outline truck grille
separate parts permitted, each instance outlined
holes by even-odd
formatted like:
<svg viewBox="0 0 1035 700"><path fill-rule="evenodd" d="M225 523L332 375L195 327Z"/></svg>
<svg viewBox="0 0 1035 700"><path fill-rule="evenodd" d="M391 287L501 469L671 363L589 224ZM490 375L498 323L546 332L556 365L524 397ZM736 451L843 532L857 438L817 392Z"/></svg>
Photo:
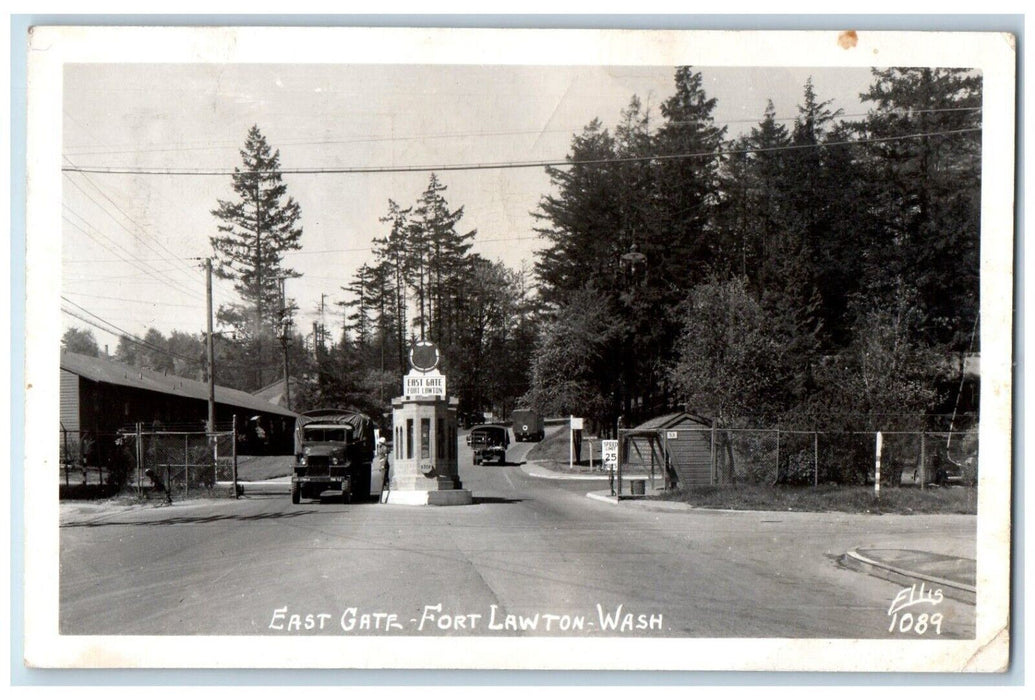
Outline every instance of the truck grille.
<svg viewBox="0 0 1035 700"><path fill-rule="evenodd" d="M325 457L311 457L307 459L307 467L306 474L310 476L326 476L330 474L330 467L329 458Z"/></svg>

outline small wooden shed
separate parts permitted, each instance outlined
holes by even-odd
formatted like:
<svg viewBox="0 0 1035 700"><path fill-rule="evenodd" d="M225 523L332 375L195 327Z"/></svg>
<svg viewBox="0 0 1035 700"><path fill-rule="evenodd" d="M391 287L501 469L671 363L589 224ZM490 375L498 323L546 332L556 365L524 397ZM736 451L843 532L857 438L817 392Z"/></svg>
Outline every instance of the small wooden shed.
<svg viewBox="0 0 1035 700"><path fill-rule="evenodd" d="M641 466L648 469L652 463L665 475L667 487L709 485L714 483L713 454L711 425L685 411L658 416L620 434L624 443L622 462L630 466Z"/></svg>

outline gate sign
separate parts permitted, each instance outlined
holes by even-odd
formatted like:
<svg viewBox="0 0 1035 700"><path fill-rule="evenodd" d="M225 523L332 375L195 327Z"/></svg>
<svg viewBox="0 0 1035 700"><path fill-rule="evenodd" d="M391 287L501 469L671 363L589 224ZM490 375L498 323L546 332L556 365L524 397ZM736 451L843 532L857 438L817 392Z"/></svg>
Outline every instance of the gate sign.
<svg viewBox="0 0 1035 700"><path fill-rule="evenodd" d="M403 394L407 397L429 397L446 398L446 376L438 372L410 372L404 378Z"/></svg>
<svg viewBox="0 0 1035 700"><path fill-rule="evenodd" d="M583 430L583 417L575 417L573 415L570 419L570 430Z"/></svg>
<svg viewBox="0 0 1035 700"><path fill-rule="evenodd" d="M602 457L604 466L609 469L617 468L618 460L618 440L601 440Z"/></svg>

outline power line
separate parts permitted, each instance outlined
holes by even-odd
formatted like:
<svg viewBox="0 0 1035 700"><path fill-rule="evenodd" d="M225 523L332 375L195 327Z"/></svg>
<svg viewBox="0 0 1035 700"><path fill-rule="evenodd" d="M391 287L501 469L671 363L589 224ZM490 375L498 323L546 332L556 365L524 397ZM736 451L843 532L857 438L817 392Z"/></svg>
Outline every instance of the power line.
<svg viewBox="0 0 1035 700"><path fill-rule="evenodd" d="M559 133L578 134L582 127L563 129L530 129L487 131L444 132L403 136L379 134L346 139L300 140L283 140L278 142L278 147L291 146L318 146L360 144L384 142L422 141L434 139L467 138L478 137L534 135ZM111 155L184 152L191 151L240 149L240 142L225 141L173 147L147 149L133 148L128 145L105 148L85 146L81 149L68 149L74 156L93 155ZM980 111L982 107L958 107L954 108L909 109L903 108L881 111L845 113L838 115L839 119L900 114L905 115L928 113ZM762 123L758 118L741 118L737 119L715 119L716 123L723 125L733 124ZM790 117L773 117L774 122L792 122L799 119L801 115ZM697 122L677 120L664 122L664 126L678 126Z"/></svg>
<svg viewBox="0 0 1035 700"><path fill-rule="evenodd" d="M954 135L981 131L981 126L961 129L854 140L837 141L815 144L790 145L761 148L749 148L687 153L576 160L511 161L483 163L403 166L374 166L318 168L281 168L276 171L283 175L368 174L437 172L490 170L578 166L644 162L658 162L698 158L714 158L731 155L768 152L787 151L893 142L914 139ZM63 172L140 175L191 176L223 176L240 174L238 169L201 169L105 167L96 166L62 167ZM274 171L247 171L251 173L261 173Z"/></svg>
<svg viewBox="0 0 1035 700"><path fill-rule="evenodd" d="M158 238L147 232L145 228L116 203L112 198L108 196L102 188L98 185L87 174L83 173L83 179L87 182L106 200L129 221L134 224L141 234L150 238L166 253L172 256L171 260L179 260L177 254L167 248ZM190 266L184 265L184 268L190 273L195 272ZM68 163L74 165L66 155L65 159ZM156 250L141 239L153 251L157 253Z"/></svg>
<svg viewBox="0 0 1035 700"><path fill-rule="evenodd" d="M161 277L171 286L175 287L179 291L195 297L199 295L188 290L164 272L145 263L141 263L127 252L127 256L121 255L117 249L123 249L112 238L90 225L88 221L69 207L64 205L69 212L81 220L84 224L93 228L96 233L116 247L113 248L97 238L92 232L85 229L66 216L62 215L62 219L71 226L81 232L104 248L114 253L121 261L129 264L146 274L156 278Z"/></svg>
<svg viewBox="0 0 1035 700"><path fill-rule="evenodd" d="M158 252L144 240L140 239L111 213L106 207L94 198L74 181L71 177L66 174L66 178L71 184L105 213L118 225L132 237L139 240L154 252ZM65 208L84 223L113 244L117 248L121 249L135 261L137 258L96 227L89 223L87 219L73 210L68 204L63 204ZM182 283L166 274L160 274L168 283L183 292L193 296L201 296L196 292L192 291L185 287ZM141 263L146 267L155 270L149 263ZM81 227L75 226L81 231L90 235ZM118 256L119 252L113 250ZM159 274L156 269L154 274ZM111 250L108 246L102 246ZM138 269L144 269L138 266Z"/></svg>
<svg viewBox="0 0 1035 700"><path fill-rule="evenodd" d="M134 299L119 297L86 294L68 291L65 293L71 296L96 299L108 300L131 303L154 305L160 305L163 307L172 307L198 309L198 305L179 304L175 304L163 301L140 299Z"/></svg>
<svg viewBox="0 0 1035 700"><path fill-rule="evenodd" d="M116 329L119 333L115 333L111 330L66 308L61 309L64 313L105 332L125 338L129 341L148 349L168 355L174 358L193 363L202 363L196 358L191 358L151 344L134 335L127 332L96 315L63 296L62 299L97 319L102 323Z"/></svg>

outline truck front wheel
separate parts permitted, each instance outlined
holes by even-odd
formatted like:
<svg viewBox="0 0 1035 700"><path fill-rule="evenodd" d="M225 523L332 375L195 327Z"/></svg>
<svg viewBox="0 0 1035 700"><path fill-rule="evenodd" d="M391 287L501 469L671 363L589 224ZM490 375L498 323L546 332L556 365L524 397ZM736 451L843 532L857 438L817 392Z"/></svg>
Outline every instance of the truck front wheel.
<svg viewBox="0 0 1035 700"><path fill-rule="evenodd" d="M300 499L301 495L300 491L300 487L298 483L293 483L291 487L291 498L292 504L296 505L300 503Z"/></svg>

